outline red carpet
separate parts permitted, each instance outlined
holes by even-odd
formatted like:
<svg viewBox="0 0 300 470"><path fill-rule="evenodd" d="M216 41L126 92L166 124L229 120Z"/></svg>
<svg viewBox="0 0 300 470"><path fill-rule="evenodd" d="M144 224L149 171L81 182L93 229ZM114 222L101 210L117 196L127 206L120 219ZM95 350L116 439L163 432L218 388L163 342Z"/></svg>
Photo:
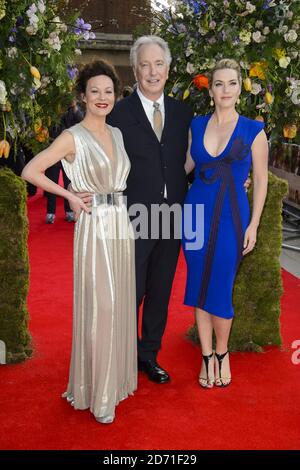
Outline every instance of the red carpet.
<svg viewBox="0 0 300 470"><path fill-rule="evenodd" d="M300 338L300 280L283 271L285 293L282 300L282 331L284 343L282 349L268 348L264 354L246 353L236 353L231 355L233 382L228 389L202 390L197 383L200 361L199 349L185 339L185 333L193 321L193 312L182 305L185 271L184 261L180 259L173 291L168 324L159 361L170 373L173 379L170 384L158 385L151 383L143 376L139 376L139 388L134 396L118 405L115 424L105 426L97 423L89 411L75 411L60 396L65 389L68 372L71 339L72 267L72 237L73 225L63 221L63 202L59 201L57 217L54 225L45 225L45 200L39 195L29 200L31 280L29 299L29 308L31 316L30 328L33 338L35 351L33 358L22 364L0 367L0 449L7 449L232 449L299 449L300 435L300 366L292 363L292 342Z"/></svg>

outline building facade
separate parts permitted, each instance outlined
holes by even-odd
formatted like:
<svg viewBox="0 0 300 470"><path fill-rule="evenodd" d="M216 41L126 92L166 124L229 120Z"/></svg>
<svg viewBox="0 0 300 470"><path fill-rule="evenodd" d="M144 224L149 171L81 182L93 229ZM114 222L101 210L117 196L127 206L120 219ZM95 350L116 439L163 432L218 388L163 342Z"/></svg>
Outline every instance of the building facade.
<svg viewBox="0 0 300 470"><path fill-rule="evenodd" d="M80 62L86 63L101 58L109 61L114 64L121 79L123 86L134 84L134 76L131 69L129 59L129 53L133 40L133 32L140 28L150 16L150 0L89 0L87 3L82 0L69 0L69 8L76 8L80 10L85 21L91 23L93 32L96 34L96 39L90 42L88 47L84 46ZM85 3L85 7L81 6Z"/></svg>

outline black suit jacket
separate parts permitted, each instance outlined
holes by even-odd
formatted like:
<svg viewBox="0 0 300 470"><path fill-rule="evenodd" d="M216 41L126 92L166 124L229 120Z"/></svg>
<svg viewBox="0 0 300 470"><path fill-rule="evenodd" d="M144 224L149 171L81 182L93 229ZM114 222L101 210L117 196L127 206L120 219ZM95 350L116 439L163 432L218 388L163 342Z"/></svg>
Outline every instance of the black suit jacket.
<svg viewBox="0 0 300 470"><path fill-rule="evenodd" d="M159 142L145 113L140 99L135 91L132 95L118 102L107 120L109 124L120 129L122 133L126 150L131 162L131 168L127 183L126 193L128 200L128 207L135 203L142 203L149 207L152 204L158 204L164 202L164 189L165 183L167 188L167 200L168 204L178 203L182 204L187 188L187 180L184 167L188 142L188 131L193 114L191 109L185 104L165 95L164 101L165 111L165 122L161 142Z"/></svg>

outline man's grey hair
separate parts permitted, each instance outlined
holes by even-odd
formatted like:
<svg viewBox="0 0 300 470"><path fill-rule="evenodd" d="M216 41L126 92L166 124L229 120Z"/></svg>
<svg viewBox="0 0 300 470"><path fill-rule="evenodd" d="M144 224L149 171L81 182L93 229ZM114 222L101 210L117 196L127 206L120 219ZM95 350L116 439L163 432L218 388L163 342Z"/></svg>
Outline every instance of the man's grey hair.
<svg viewBox="0 0 300 470"><path fill-rule="evenodd" d="M166 41L159 37L154 35L146 35L140 37L136 40L131 48L130 53L130 61L133 68L136 69L137 65L137 59L139 50L142 46L147 45L153 45L151 44L158 45L163 50L165 57L166 62L168 66L170 66L172 59L171 53L168 45Z"/></svg>

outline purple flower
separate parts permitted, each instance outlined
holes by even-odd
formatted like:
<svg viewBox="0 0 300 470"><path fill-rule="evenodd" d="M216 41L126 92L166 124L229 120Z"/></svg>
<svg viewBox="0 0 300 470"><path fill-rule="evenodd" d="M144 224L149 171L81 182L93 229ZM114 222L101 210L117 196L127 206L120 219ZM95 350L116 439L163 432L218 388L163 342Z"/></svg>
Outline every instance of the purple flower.
<svg viewBox="0 0 300 470"><path fill-rule="evenodd" d="M265 10L270 8L270 7L269 3L270 4L272 0L265 0L264 4L263 4L262 8Z"/></svg>
<svg viewBox="0 0 300 470"><path fill-rule="evenodd" d="M184 0L185 3L193 10L195 14L199 14L201 11L201 7L203 8L204 12L206 12L208 8L207 3L203 0Z"/></svg>
<svg viewBox="0 0 300 470"><path fill-rule="evenodd" d="M85 23L83 19L82 18L78 18L76 21L76 23L75 23L78 28L82 28Z"/></svg>
<svg viewBox="0 0 300 470"><path fill-rule="evenodd" d="M76 21L74 31L75 34L79 36L80 35L82 35L85 40L93 39L95 38L95 34L91 32L91 24L87 23L86 24L82 18L78 18Z"/></svg>
<svg viewBox="0 0 300 470"><path fill-rule="evenodd" d="M87 23L83 25L82 29L87 30L87 31L91 30L91 24Z"/></svg>
<svg viewBox="0 0 300 470"><path fill-rule="evenodd" d="M77 68L72 66L68 64L67 67L67 71L68 77L72 80L74 80L78 72L78 69Z"/></svg>
<svg viewBox="0 0 300 470"><path fill-rule="evenodd" d="M18 16L16 21L16 25L17 27L21 26L24 22L24 20L22 16Z"/></svg>

